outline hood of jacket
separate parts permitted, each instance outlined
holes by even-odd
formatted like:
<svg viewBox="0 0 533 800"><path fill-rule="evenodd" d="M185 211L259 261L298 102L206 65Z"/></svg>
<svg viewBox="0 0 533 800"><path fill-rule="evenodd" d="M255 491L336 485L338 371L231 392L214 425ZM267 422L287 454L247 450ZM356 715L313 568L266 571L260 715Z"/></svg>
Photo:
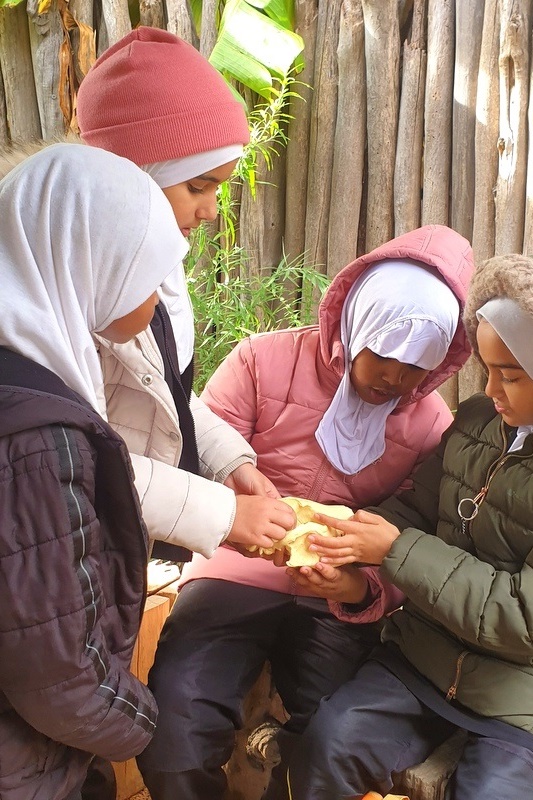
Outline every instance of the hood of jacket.
<svg viewBox="0 0 533 800"><path fill-rule="evenodd" d="M339 272L330 285L319 306L319 321L320 351L323 362L340 375L344 370L344 350L340 337L340 321L342 309L347 295L353 284L365 271L378 262L388 259L411 259L436 269L456 296L460 306L461 316L445 360L436 369L431 371L411 395L402 400L402 404L420 399L437 388L460 369L469 357L471 350L462 316L465 306L468 287L474 271L473 251L468 241L452 229L442 225L428 225L402 235L358 258Z"/></svg>
<svg viewBox="0 0 533 800"><path fill-rule="evenodd" d="M475 312L491 299L498 297L502 298L506 297L514 300L528 314L533 317L533 281L532 258L519 254L511 254L502 256L496 256L477 266L470 285L464 313L464 324L474 352L478 356L476 337L478 322Z"/></svg>

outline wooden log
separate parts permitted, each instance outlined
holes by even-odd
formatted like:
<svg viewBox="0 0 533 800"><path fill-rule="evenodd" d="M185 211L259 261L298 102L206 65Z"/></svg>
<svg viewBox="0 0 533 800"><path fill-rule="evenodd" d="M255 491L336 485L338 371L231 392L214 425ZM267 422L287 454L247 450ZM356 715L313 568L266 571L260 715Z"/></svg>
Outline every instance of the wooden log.
<svg viewBox="0 0 533 800"><path fill-rule="evenodd" d="M395 789L406 793L411 800L446 800L446 788L450 777L456 767L466 742L467 736L465 731L459 730L442 744L422 763L406 770L395 779Z"/></svg>
<svg viewBox="0 0 533 800"><path fill-rule="evenodd" d="M96 58L95 27L92 0L69 0L68 6L75 24L68 27L69 35L72 46L73 62L77 83L76 90Z"/></svg>
<svg viewBox="0 0 533 800"><path fill-rule="evenodd" d="M280 262L282 257L282 238L285 213L285 148L279 144L271 153L270 165L265 162L259 163L256 177L255 194L253 197L247 184L243 188L241 202L240 225L240 242L247 256L246 263L241 271L241 275L246 275L250 278L259 278L263 275L270 275Z"/></svg>
<svg viewBox="0 0 533 800"><path fill-rule="evenodd" d="M499 168L496 190L495 253L521 252L524 236L525 192L527 155L527 109L529 86L529 55L531 0L500 0L500 51L499 64L500 86L500 134L498 142Z"/></svg>
<svg viewBox="0 0 533 800"><path fill-rule="evenodd" d="M106 32L107 42L107 46L111 46L121 39L131 31L131 23L127 0L102 0L102 14ZM99 47L99 55L101 51Z"/></svg>
<svg viewBox="0 0 533 800"><path fill-rule="evenodd" d="M165 10L163 0L139 0L140 22L141 25L163 29L166 29L165 20Z"/></svg>
<svg viewBox="0 0 533 800"><path fill-rule="evenodd" d="M475 174L475 116L477 85L485 0L476 0L476 3L460 2L456 4L456 46L454 80L451 206L451 227L471 241L473 229Z"/></svg>
<svg viewBox="0 0 533 800"><path fill-rule="evenodd" d="M356 258L365 161L366 117L365 63L364 50L364 24L361 0L344 0L341 6L339 38L337 53L339 80L337 114L335 128L334 151L329 218L327 269L328 275L334 276L347 264Z"/></svg>
<svg viewBox="0 0 533 800"><path fill-rule="evenodd" d="M456 29L456 49L454 79L453 134L452 161L451 206L450 212L451 226L469 240L472 241L475 198L475 161L476 106L478 75L480 60L485 0L474 4L462 3L457 4ZM458 402L462 401L481 389L483 384L477 359L470 358L457 375L458 387Z"/></svg>
<svg viewBox="0 0 533 800"><path fill-rule="evenodd" d="M475 150L476 155L475 170L475 200L472 243L476 262L480 262L494 255L495 241L495 190L498 173L498 154L497 145L499 129L499 80L498 67L499 45L499 8L500 0L486 0L480 59L480 79L478 83L476 106Z"/></svg>
<svg viewBox="0 0 533 800"><path fill-rule="evenodd" d="M34 79L42 131L43 140L49 140L65 135L67 128L60 105L60 67L59 54L63 40L63 30L56 0L52 0L49 10L42 14L38 14L38 0L28 0L27 7Z"/></svg>
<svg viewBox="0 0 533 800"><path fill-rule="evenodd" d="M528 141L527 169L526 184L525 218L524 225L524 238L522 248L522 252L527 255L533 256L533 138L531 134L533 131L533 57L530 61L530 79L529 83L530 87L528 111L528 128L530 133Z"/></svg>
<svg viewBox="0 0 533 800"><path fill-rule="evenodd" d="M3 79L1 69L0 70L0 154L8 145L10 140L7 122L7 111Z"/></svg>
<svg viewBox="0 0 533 800"><path fill-rule="evenodd" d="M424 98L426 78L426 63L427 59L425 33L426 0L415 0L414 4L412 28L410 39L404 44L401 99L400 104L394 180L394 232L397 236L414 229L420 226L421 212L421 173L424 119Z"/></svg>
<svg viewBox="0 0 533 800"><path fill-rule="evenodd" d="M305 44L304 55L304 67L297 77L298 82L295 87L298 97L290 97L289 112L288 140L286 158L286 206L284 250L289 261L303 255L305 248L305 211L306 207L309 163L309 132L313 91L312 87L315 61L315 49L318 12L318 0L295 0L295 30L302 38Z"/></svg>
<svg viewBox="0 0 533 800"><path fill-rule="evenodd" d="M40 139L42 135L33 72L28 23L25 4L22 3L12 8L0 7L0 66L3 78L7 123L11 140L15 142L26 142Z"/></svg>
<svg viewBox="0 0 533 800"><path fill-rule="evenodd" d="M192 22L190 15L188 0L166 0L167 30L178 36L186 41L190 43L194 42Z"/></svg>
<svg viewBox="0 0 533 800"><path fill-rule="evenodd" d="M203 0L202 5L202 18L200 36L200 52L208 59L217 40L217 20L218 0Z"/></svg>
<svg viewBox="0 0 533 800"><path fill-rule="evenodd" d="M451 169L454 52L454 30L455 8L454 0L428 0L427 67L424 120L425 120L424 141L422 224L449 224L449 200Z"/></svg>
<svg viewBox="0 0 533 800"><path fill-rule="evenodd" d="M306 259L320 270L326 273L328 242L329 210L333 164L334 131L337 112L337 86L338 82L337 51L340 22L340 0L319 3L319 14L315 49L317 56L315 61L314 82L310 124L309 159L305 235Z"/></svg>
<svg viewBox="0 0 533 800"><path fill-rule="evenodd" d="M289 719L272 682L270 665L266 664L257 680L245 700L243 712L244 725L242 730L238 731L236 737L236 744L231 758L225 768L228 781L228 787L224 800L260 800L269 781L272 764L267 762L261 763L254 759L249 758L246 747L250 734L262 723L267 719L277 719L282 723Z"/></svg>
<svg viewBox="0 0 533 800"><path fill-rule="evenodd" d="M399 62L400 48L397 0L362 0L365 26L365 51L367 79L368 186L365 251L369 251L392 238L394 234L393 221L393 189L399 102Z"/></svg>
<svg viewBox="0 0 533 800"><path fill-rule="evenodd" d="M162 628L170 609L170 602L168 598L157 595L147 597L139 634L132 658L131 672L143 682L147 683L148 673L153 663L158 640ZM113 764L117 781L117 800L127 800L143 789L144 784L136 765L135 758L130 760Z"/></svg>

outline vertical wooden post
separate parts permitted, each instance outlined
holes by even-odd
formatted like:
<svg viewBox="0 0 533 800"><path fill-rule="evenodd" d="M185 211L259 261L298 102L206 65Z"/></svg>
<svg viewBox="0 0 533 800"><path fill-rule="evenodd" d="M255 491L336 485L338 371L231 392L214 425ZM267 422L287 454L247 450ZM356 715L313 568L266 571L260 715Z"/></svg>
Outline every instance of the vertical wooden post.
<svg viewBox="0 0 533 800"><path fill-rule="evenodd" d="M28 21L25 4L21 3L14 8L0 7L0 66L3 78L7 121L10 137L13 142L27 142L41 138L41 127L33 71L30 43Z"/></svg>
<svg viewBox="0 0 533 800"><path fill-rule="evenodd" d="M394 181L394 232L396 236L414 229L420 226L421 212L421 174L424 118L424 103L427 59L425 37L426 0L415 0L410 40L404 43L401 100L400 105Z"/></svg>
<svg viewBox="0 0 533 800"><path fill-rule="evenodd" d="M337 88L338 78L336 53L339 33L341 0L320 0L319 5L319 15L317 31L314 82L314 91L311 110L305 240L305 249L308 260L316 265L320 271L326 271L329 212L331 193L331 180L333 165L333 149L335 122L337 111Z"/></svg>
<svg viewBox="0 0 533 800"><path fill-rule="evenodd" d="M339 42L337 52L339 78L337 116L335 128L334 151L329 220L327 266L328 275L333 276L347 264L356 258L365 161L366 113L365 63L364 48L364 24L361 0L344 0L341 7Z"/></svg>
<svg viewBox="0 0 533 800"><path fill-rule="evenodd" d="M477 0L473 3L456 0L456 43L453 110L451 227L471 241L473 228L475 174L475 116L477 85L485 0Z"/></svg>
<svg viewBox="0 0 533 800"><path fill-rule="evenodd" d="M527 154L527 107L529 88L529 57L531 0L500 0L500 51L499 64L500 86L500 133L498 142L499 166L496 190L496 210L495 253L520 252L524 236L525 193Z"/></svg>
<svg viewBox="0 0 533 800"><path fill-rule="evenodd" d="M486 0L480 60L476 108L475 151L475 203L472 242L476 262L480 262L494 255L495 241L495 193L498 171L498 152L497 147L499 128L498 114L499 110L499 84L498 65L499 43L499 0Z"/></svg>
<svg viewBox="0 0 533 800"><path fill-rule="evenodd" d="M428 0L428 50L424 121L424 148L422 224L449 224L449 200L451 169L453 91L454 53L454 30L455 8L454 0Z"/></svg>
<svg viewBox="0 0 533 800"><path fill-rule="evenodd" d="M368 183L366 235L366 252L393 238L394 233L393 191L399 100L399 74L400 52L398 9L397 0L362 0L365 26L365 46L367 90Z"/></svg>
<svg viewBox="0 0 533 800"><path fill-rule="evenodd" d="M286 161L286 202L284 250L289 261L303 255L305 248L305 224L309 162L309 133L313 90L312 86L315 60L315 51L318 10L318 0L295 0L296 31L303 39L305 43L304 57L305 67L297 77L298 82L295 88L299 96L290 99L289 108L290 119L288 129L288 139Z"/></svg>
<svg viewBox="0 0 533 800"><path fill-rule="evenodd" d="M63 38L63 31L56 0L52 0L50 10L40 15L37 10L37 0L28 0L27 8L29 19L29 28L34 78L40 117L43 139L48 140L62 136L66 131L65 121L61 110L59 97L60 93L60 69L59 54Z"/></svg>
<svg viewBox="0 0 533 800"><path fill-rule="evenodd" d="M194 43L192 24L187 0L166 0L167 24L167 30L180 37L190 43Z"/></svg>

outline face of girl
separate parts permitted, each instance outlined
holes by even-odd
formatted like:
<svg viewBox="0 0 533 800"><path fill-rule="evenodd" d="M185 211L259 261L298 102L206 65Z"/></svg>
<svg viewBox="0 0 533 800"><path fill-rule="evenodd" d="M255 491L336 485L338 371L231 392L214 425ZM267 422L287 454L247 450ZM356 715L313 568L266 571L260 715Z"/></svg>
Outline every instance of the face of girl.
<svg viewBox="0 0 533 800"><path fill-rule="evenodd" d="M128 314L114 321L105 329L97 333L103 337L115 343L120 344L127 342L137 334L143 331L147 328L153 317L156 305L158 304L158 294L154 293L138 307Z"/></svg>
<svg viewBox="0 0 533 800"><path fill-rule="evenodd" d="M350 380L354 389L363 401L375 405L383 404L393 399L410 394L421 382L428 375L429 371L409 364L402 363L395 359L379 356L366 347L353 360L350 371Z"/></svg>
<svg viewBox="0 0 533 800"><path fill-rule="evenodd" d="M177 223L183 235L187 238L193 229L197 228L203 220L215 220L217 213L217 198L216 194L218 186L223 182L229 179L237 163L236 159L201 175L178 184L162 189L172 206Z"/></svg>
<svg viewBox="0 0 533 800"><path fill-rule="evenodd" d="M484 392L493 400L496 410L502 417L505 422L512 427L517 427L521 425L533 425L533 381L518 362L490 324L485 320L481 320L477 330L477 341L480 356L485 366L488 378Z"/></svg>

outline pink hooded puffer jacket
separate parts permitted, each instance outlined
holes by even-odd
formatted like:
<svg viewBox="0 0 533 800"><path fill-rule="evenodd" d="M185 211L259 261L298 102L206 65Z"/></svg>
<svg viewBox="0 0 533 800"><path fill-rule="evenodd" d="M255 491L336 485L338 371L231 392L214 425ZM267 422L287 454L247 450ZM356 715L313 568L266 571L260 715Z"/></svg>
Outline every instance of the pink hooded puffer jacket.
<svg viewBox="0 0 533 800"><path fill-rule="evenodd" d="M201 397L209 407L233 426L248 440L258 455L258 467L276 486L282 496L298 496L323 503L344 504L354 508L378 503L388 496L410 485L409 477L413 471L436 446L452 419L452 413L435 390L464 364L470 351L464 327L460 321L446 358L441 365L430 373L411 396L404 398L388 418L386 426L386 450L378 460L351 477L340 473L326 459L315 438L316 428L333 397L344 371L343 347L340 338L340 315L347 294L356 279L370 266L383 259L411 259L437 268L457 297L462 310L473 267L471 246L463 237L447 227L432 224L403 235L352 262L336 276L320 304L319 325L254 335L240 342L211 378ZM211 559L196 555L184 571L182 583L199 578L216 578L286 593L301 593L284 570L261 558L250 559L225 546L219 547ZM394 588L384 584L376 569L366 569L370 587L370 603L355 621L372 622L398 606L402 598Z"/></svg>

